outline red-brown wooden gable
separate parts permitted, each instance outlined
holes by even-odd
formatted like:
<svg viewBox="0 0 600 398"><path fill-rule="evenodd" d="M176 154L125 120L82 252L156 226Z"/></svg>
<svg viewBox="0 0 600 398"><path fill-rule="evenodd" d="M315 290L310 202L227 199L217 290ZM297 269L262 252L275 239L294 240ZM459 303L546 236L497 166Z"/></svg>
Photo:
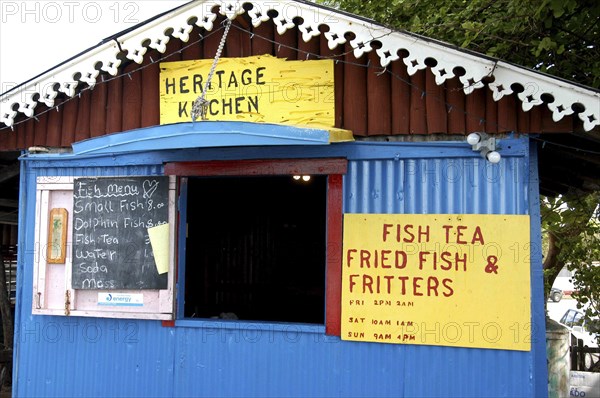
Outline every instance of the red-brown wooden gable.
<svg viewBox="0 0 600 398"><path fill-rule="evenodd" d="M283 36L278 36L272 22L268 21L254 29L240 16L229 34L223 56L234 57L267 54L289 59L308 59L315 59L320 56L339 60L335 65L336 127L352 130L356 136L423 134L466 134L473 131L496 133L515 131L522 133L557 132L571 132L579 129L579 122L568 116L557 123L553 122L550 111L543 104L526 113L521 110L519 101L514 94L495 102L488 88L478 89L466 97L457 78L449 80L442 86L437 86L432 73L425 69L409 77L402 61L393 62L383 73L374 54L356 60L348 44L329 51L326 40L321 35L305 43L297 29L288 30ZM36 117L14 125L14 132L6 128L0 136L0 150L24 149L36 145L56 147L102 135L159 124L159 71L158 60L171 61L213 58L223 31L212 34L196 28L190 35L190 43L198 39L201 32L206 38L193 46L172 38L164 55L152 50L148 52L142 65L131 63L121 68L120 77L100 76L94 90L83 90L81 96L57 102L60 112L50 111L42 104L36 108ZM235 27L254 32L254 36Z"/></svg>

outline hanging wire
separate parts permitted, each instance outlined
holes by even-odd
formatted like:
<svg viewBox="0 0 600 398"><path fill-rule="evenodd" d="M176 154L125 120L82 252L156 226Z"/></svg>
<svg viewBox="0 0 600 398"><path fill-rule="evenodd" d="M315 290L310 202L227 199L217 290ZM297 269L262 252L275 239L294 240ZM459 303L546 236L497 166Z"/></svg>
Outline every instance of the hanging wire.
<svg viewBox="0 0 600 398"><path fill-rule="evenodd" d="M238 25L234 25L235 28L248 34L252 33L256 36L273 44L278 46L278 53L282 47L313 56L317 59L331 59L335 60L335 64L341 63L345 65L355 66L369 69L373 68L378 70L377 76L387 73L395 79L404 83L408 86L420 93L422 99L427 96L444 105L449 113L454 109L454 105L447 102L441 96L428 94L419 86L393 72L387 66L382 72L380 67L375 65L371 65L369 60L367 64L345 60L339 58L355 52L353 48L347 51L331 56L324 56L320 54L313 53L291 46L278 42L269 38L248 30ZM456 88L444 88L448 92L456 92L463 91L465 87L461 86ZM479 119L479 116L473 116L463 108L462 110L463 116L473 119ZM364 44L368 44L392 33L388 33L368 41ZM496 121L494 124L497 129L502 130L504 126L501 126ZM472 85L479 84L481 79L472 83ZM461 111L459 108L457 111Z"/></svg>
<svg viewBox="0 0 600 398"><path fill-rule="evenodd" d="M228 33L232 24L231 20L227 18L224 30L223 36L222 36L207 78L204 89L199 97L193 103L191 111L192 121L195 122L199 115L202 120L207 120L208 101L206 99L206 94L210 86L212 78L218 63L225 44Z"/></svg>
<svg viewBox="0 0 600 398"><path fill-rule="evenodd" d="M542 142L542 150L546 145L550 145L559 147L587 154L600 155L600 151L594 151L581 148L558 143L551 141L539 138L540 137L529 137L533 140L540 142Z"/></svg>

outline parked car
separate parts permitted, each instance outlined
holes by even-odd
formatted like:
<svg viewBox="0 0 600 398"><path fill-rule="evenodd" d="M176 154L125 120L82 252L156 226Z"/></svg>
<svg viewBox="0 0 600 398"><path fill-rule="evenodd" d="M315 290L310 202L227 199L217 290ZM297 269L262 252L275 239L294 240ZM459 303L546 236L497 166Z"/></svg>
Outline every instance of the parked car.
<svg viewBox="0 0 600 398"><path fill-rule="evenodd" d="M562 299L563 295L563 291L557 288L551 288L550 294L549 295L549 299L553 301L554 302L558 302Z"/></svg>
<svg viewBox="0 0 600 398"><path fill-rule="evenodd" d="M583 312L575 309L568 309L561 318L559 322L570 330L572 335L578 339L582 339L584 347L598 347L598 342L597 338L600 332L600 320L595 320L592 322L588 322L584 319ZM600 360L600 354L592 354L588 353L585 357L585 365L587 370Z"/></svg>
<svg viewBox="0 0 600 398"><path fill-rule="evenodd" d="M569 295L573 293L575 289L573 282L575 275L575 271L570 271L565 265L561 270L555 279L552 287L562 290L563 294Z"/></svg>

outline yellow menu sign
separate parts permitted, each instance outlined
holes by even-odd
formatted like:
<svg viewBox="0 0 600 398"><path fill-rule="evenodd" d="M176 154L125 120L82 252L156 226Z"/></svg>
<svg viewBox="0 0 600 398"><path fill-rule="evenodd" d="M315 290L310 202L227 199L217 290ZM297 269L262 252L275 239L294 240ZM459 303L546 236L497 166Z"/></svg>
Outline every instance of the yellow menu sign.
<svg viewBox="0 0 600 398"><path fill-rule="evenodd" d="M342 339L386 343L434 345L502 349L529 351L531 345L529 216L524 215L364 214L345 214L344 221L342 300Z"/></svg>
<svg viewBox="0 0 600 398"><path fill-rule="evenodd" d="M334 126L334 89L333 60L288 61L267 55L242 58L221 58L215 70L205 97L208 102L207 120L263 122L302 125ZM191 121L191 113L193 102L203 93L213 60L206 59L191 61L167 62L160 64L160 124Z"/></svg>

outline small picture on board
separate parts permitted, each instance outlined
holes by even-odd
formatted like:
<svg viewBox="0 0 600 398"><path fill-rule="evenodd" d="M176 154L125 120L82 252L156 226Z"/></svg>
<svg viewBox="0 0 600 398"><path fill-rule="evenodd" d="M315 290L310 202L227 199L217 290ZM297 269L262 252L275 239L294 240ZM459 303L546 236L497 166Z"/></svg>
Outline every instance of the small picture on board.
<svg viewBox="0 0 600 398"><path fill-rule="evenodd" d="M50 211L49 220L48 238L47 257L47 263L64 264L66 257L66 250L68 214L66 208L55 208Z"/></svg>

